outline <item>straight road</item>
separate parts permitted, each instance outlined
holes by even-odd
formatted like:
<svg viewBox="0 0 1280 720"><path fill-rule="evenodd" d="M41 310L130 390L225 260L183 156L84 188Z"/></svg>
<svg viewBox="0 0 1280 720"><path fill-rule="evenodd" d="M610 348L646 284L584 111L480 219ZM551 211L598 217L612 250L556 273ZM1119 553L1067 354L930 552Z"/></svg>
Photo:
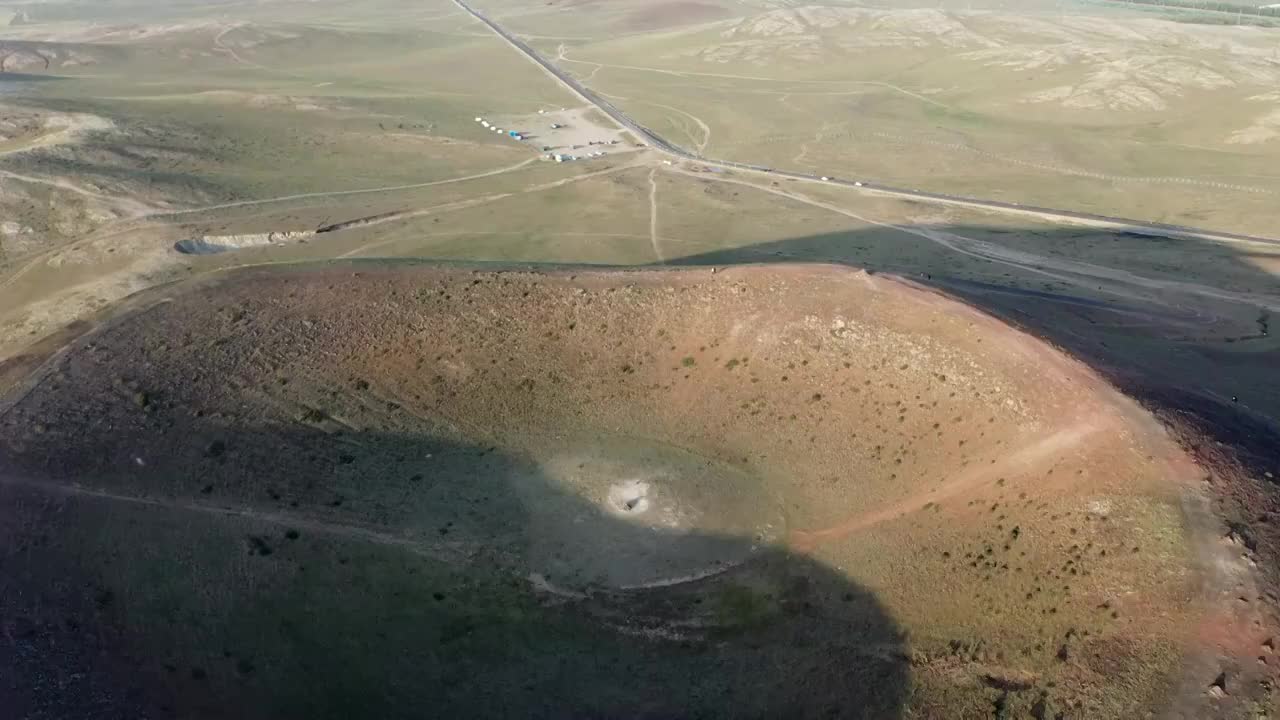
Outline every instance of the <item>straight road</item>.
<svg viewBox="0 0 1280 720"><path fill-rule="evenodd" d="M707 158L674 144L638 123L608 101L566 73L527 44L463 0L452 1L556 79L569 90L604 113L620 126L631 132L651 147L667 155L719 168L740 170L783 178L835 185L848 186L904 198L917 199L1032 216L1042 219L1092 224L1110 229L1155 236L1171 236L1214 241L1241 241L1280 246L1280 239L1072 211L1027 205L1012 202L968 197L891 186L869 180L850 180L776 169L759 165Z"/></svg>

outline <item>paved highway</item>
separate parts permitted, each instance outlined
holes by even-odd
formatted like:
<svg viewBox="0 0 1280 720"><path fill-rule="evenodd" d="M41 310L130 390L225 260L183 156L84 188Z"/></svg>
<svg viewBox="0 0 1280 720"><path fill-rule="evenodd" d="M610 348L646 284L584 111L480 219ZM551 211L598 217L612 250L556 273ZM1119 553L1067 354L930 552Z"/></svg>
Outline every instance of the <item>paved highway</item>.
<svg viewBox="0 0 1280 720"><path fill-rule="evenodd" d="M633 133L651 147L680 159L696 161L708 166L749 171L784 178L855 187L902 197L1033 215L1043 218L1100 224L1112 229L1156 236L1177 236L1197 239L1241 241L1280 245L1280 239L1108 216L994 200L976 198L895 187L867 180L837 178L775 169L758 165L702 157L667 140L635 121L607 100L595 93L562 70L527 44L463 0L452 0L455 4L474 17L551 75L572 92L599 109L619 125Z"/></svg>

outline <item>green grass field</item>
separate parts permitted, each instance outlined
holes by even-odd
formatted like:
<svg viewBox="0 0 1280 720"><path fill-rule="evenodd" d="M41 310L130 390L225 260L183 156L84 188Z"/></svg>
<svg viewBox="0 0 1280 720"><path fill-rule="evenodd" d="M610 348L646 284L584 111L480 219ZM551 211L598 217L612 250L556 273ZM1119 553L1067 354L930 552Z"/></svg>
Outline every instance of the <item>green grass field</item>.
<svg viewBox="0 0 1280 720"><path fill-rule="evenodd" d="M1077 13L1057 17L1034 11L974 14L916 10L887 29L881 23L897 15L837 8L830 11L778 11L702 26L597 40L532 36L541 51L648 126L685 147L711 157L879 181L895 185L1166 222L1267 233L1267 209L1280 190L1270 91L1279 77L1266 39L1254 28L1197 28L1121 14L1109 20ZM579 26L566 17L565 36ZM1173 50L1148 50L1153 41Z"/></svg>
<svg viewBox="0 0 1280 720"><path fill-rule="evenodd" d="M154 184L155 195L181 201L196 193L208 200L245 199L442 179L509 164L529 156L507 139L481 133L471 120L479 113L530 113L538 108L563 105L570 99L534 68L491 38L445 32L332 28L322 25L194 26L131 44L93 64L65 68L60 81L42 84L22 102L64 111L90 113L111 119L117 130L87 139L88 151L69 158L37 152L6 157L4 163L19 170L50 169L104 183L127 183L131 192L145 193L142 183ZM161 157L156 163L111 151L134 146ZM438 72L439 68L463 68L463 72Z"/></svg>

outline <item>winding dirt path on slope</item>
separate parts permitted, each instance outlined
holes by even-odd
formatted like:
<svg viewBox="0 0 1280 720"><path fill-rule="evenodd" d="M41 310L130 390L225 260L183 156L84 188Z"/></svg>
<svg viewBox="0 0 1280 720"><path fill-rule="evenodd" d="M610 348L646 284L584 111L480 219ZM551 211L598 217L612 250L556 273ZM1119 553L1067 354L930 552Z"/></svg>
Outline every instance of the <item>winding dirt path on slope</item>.
<svg viewBox="0 0 1280 720"><path fill-rule="evenodd" d="M22 266L0 281L0 291L58 253L74 249L87 242L98 241L137 230L138 223L155 219L177 217L211 211L244 207L252 207L299 200L354 196L417 189L490 177L518 170L535 163L539 158L533 157L516 164L470 175L420 183L351 190L297 194L176 210L156 211L124 220L125 226L108 226L72 242L53 248L30 259Z"/></svg>
<svg viewBox="0 0 1280 720"><path fill-rule="evenodd" d="M23 182L50 186L108 203L128 214L130 219L143 216L156 211L154 207L133 199L116 195L109 195L89 190L62 178L44 178L27 175L7 170L0 170L0 176L6 177Z"/></svg>
<svg viewBox="0 0 1280 720"><path fill-rule="evenodd" d="M215 36L213 42L214 50L228 56L237 63L256 69L263 70L269 70L271 69L253 62L249 61L238 55L234 49L224 44L223 39L228 33L241 28L246 27L249 23L236 23L225 28Z"/></svg>
<svg viewBox="0 0 1280 720"><path fill-rule="evenodd" d="M24 487L55 495L93 499L224 517L234 517L279 526L401 548L418 555L456 564L466 562L470 556L469 549L464 543L427 543L404 534L393 533L362 525L321 520L297 514L258 510L253 508L218 505L187 500L142 497L95 489L73 484L66 484L5 476L0 476L0 487Z"/></svg>
<svg viewBox="0 0 1280 720"><path fill-rule="evenodd" d="M81 135L89 132L110 130L115 126L105 118L84 114L57 114L48 120L63 124L46 132L31 141L0 150L0 157L25 153L37 149L72 143ZM39 177L0 168L0 176L23 182L53 187L107 203L134 217L157 211L155 207L130 198L91 190L64 178L56 177Z"/></svg>
<svg viewBox="0 0 1280 720"><path fill-rule="evenodd" d="M223 43L223 39L229 32L251 26L250 22L239 22L225 28L213 39L213 51L225 54L237 63L249 68L286 77L297 79L307 79L306 76L253 62L242 57L231 47Z"/></svg>
<svg viewBox="0 0 1280 720"><path fill-rule="evenodd" d="M696 148L696 153L700 155L704 153L713 133L710 128L703 120L689 112L673 106L655 102L647 101L641 101L645 104L658 107L672 111L681 115L693 121L698 127L701 134L701 138L693 137L691 133L685 133L694 144Z"/></svg>
<svg viewBox="0 0 1280 720"><path fill-rule="evenodd" d="M654 254L659 264L665 263L665 258L658 240L658 219L657 186L655 178L658 168L652 168L648 174L649 192L649 202L650 212L649 235Z"/></svg>
<svg viewBox="0 0 1280 720"><path fill-rule="evenodd" d="M363 228L367 227L483 205L511 197L554 189L585 180L615 173L638 167L640 163L633 163L627 165L605 169L528 187L519 191L493 194L405 212L384 214L364 221L358 220L343 224L345 229ZM399 242L403 238L392 238L387 240L368 244L336 257L349 258L361 255L372 249Z"/></svg>
<svg viewBox="0 0 1280 720"><path fill-rule="evenodd" d="M147 219L173 217L209 211L255 206L295 200L340 197L417 189L495 176L520 169L538 161L536 156L514 164L470 175L433 181L362 189L306 193L253 200L242 201L169 211L156 212L146 216Z"/></svg>
<svg viewBox="0 0 1280 720"><path fill-rule="evenodd" d="M992 483L1004 475L1030 471L1047 461L1059 457L1061 453L1079 445L1101 432L1118 429L1113 419L1103 421L1086 419L1046 434L1016 450L992 459L991 463L974 465L958 474L940 486L914 494L890 505L849 517L831 526L814 530L796 530L791 533L788 543L798 551L810 552L824 543L841 539L859 530L892 520L922 509L927 505L951 498L985 484Z"/></svg>

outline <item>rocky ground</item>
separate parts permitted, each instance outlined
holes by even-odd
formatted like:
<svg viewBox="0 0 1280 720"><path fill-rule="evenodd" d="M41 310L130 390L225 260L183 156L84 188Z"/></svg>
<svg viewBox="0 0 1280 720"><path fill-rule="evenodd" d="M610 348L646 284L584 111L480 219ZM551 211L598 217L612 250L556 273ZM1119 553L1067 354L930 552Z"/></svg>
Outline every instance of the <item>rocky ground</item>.
<svg viewBox="0 0 1280 720"><path fill-rule="evenodd" d="M1222 475L1083 365L985 315L901 280L823 265L552 273L414 264L346 263L237 271L139 296L83 333L7 394L0 408L0 511L5 519L5 630L20 641L5 674L23 680L2 690L10 707L71 716L144 709L158 716L419 716L422 708L469 716L678 715L1129 717L1155 707L1166 716L1245 717L1270 701L1270 618L1252 565L1266 549L1215 521L1204 478Z"/></svg>

